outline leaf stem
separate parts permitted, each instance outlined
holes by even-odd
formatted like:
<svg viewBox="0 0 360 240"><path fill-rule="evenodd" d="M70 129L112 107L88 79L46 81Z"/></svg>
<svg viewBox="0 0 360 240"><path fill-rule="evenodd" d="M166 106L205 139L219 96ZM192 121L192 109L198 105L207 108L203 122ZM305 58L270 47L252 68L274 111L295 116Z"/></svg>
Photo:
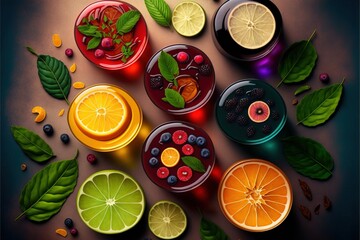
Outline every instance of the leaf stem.
<svg viewBox="0 0 360 240"><path fill-rule="evenodd" d="M38 55L32 48L27 46L26 49L32 54L38 57Z"/></svg>

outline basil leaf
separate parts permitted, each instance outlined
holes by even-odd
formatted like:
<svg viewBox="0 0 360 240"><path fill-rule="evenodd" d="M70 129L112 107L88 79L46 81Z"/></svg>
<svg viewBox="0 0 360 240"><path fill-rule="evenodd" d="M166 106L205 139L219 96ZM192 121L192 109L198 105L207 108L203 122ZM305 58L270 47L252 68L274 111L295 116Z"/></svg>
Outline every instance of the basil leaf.
<svg viewBox="0 0 360 240"><path fill-rule="evenodd" d="M27 50L34 55L37 56L37 62L38 74L42 85L44 89L47 93L55 98L60 99L64 99L69 105L69 102L67 98L70 91L71 85L71 78L68 69L63 62L53 57L46 55L39 55L31 48L27 46Z"/></svg>
<svg viewBox="0 0 360 240"><path fill-rule="evenodd" d="M172 82L173 82L175 77L179 75L179 69L178 64L174 58L169 54L163 51L161 51L158 61L158 66L161 74L167 81Z"/></svg>
<svg viewBox="0 0 360 240"><path fill-rule="evenodd" d="M185 156L180 159L184 162L185 166L186 165L195 171L200 172L204 172L206 171L204 166L202 162L197 158L192 156Z"/></svg>
<svg viewBox="0 0 360 240"><path fill-rule="evenodd" d="M302 86L296 89L296 91L294 93L295 97L296 96L306 91L311 89L312 88L308 85L303 85L305 86Z"/></svg>
<svg viewBox="0 0 360 240"><path fill-rule="evenodd" d="M184 108L185 106L185 101L183 97L182 97L180 93L179 93L175 90L168 88L166 88L165 91L165 98L162 98L163 101L167 102L173 106L177 108Z"/></svg>
<svg viewBox="0 0 360 240"><path fill-rule="evenodd" d="M319 143L311 139L302 137L293 136L287 138L283 140L284 146L284 154L287 160L292 167L298 172L303 175L314 179L325 180L331 177L334 164L333 160L331 156L323 146Z"/></svg>
<svg viewBox="0 0 360 240"><path fill-rule="evenodd" d="M335 111L341 98L343 87L343 82L339 84L334 84L330 86L320 89L309 94L305 96L297 106L296 111L297 116L297 120L304 125L309 127L313 127L326 122Z"/></svg>
<svg viewBox="0 0 360 240"><path fill-rule="evenodd" d="M101 37L94 37L88 42L87 46L87 50L94 49L98 47L101 42Z"/></svg>
<svg viewBox="0 0 360 240"><path fill-rule="evenodd" d="M315 65L317 58L317 53L314 47L310 42L315 33L315 30L308 40L301 41L293 44L285 51L283 56L280 61L278 69L280 75L282 80L277 86L280 86L281 82L288 83L293 83L300 82L304 80L309 76L313 69Z"/></svg>
<svg viewBox="0 0 360 240"><path fill-rule="evenodd" d="M163 0L144 0L147 9L150 15L158 24L162 26L167 27L171 26L171 22L172 14L171 10L168 4Z"/></svg>
<svg viewBox="0 0 360 240"><path fill-rule="evenodd" d="M98 31L98 26L88 25L79 25L78 28L79 32L86 36L99 36L97 35L101 32Z"/></svg>
<svg viewBox="0 0 360 240"><path fill-rule="evenodd" d="M78 152L74 158L75 159L54 162L35 174L23 189L20 198L20 207L22 212L16 219L16 220L20 218L24 215L29 219L33 221L39 222L47 220L60 211L67 198L73 191L76 185L78 176L78 165L76 160Z"/></svg>
<svg viewBox="0 0 360 240"><path fill-rule="evenodd" d="M118 19L116 23L116 28L118 32L118 33L122 35L131 31L138 21L140 19L141 15L139 11L135 10L131 10L122 14Z"/></svg>
<svg viewBox="0 0 360 240"><path fill-rule="evenodd" d="M201 219L200 228L200 234L201 240L227 240L229 239L225 232L219 227L214 223L202 217Z"/></svg>
<svg viewBox="0 0 360 240"><path fill-rule="evenodd" d="M12 126L11 129L12 134L15 140L18 144L24 153L31 159L37 162L42 162L46 161L55 156L53 153L53 151L49 145L39 136L35 133L23 127L16 126Z"/></svg>

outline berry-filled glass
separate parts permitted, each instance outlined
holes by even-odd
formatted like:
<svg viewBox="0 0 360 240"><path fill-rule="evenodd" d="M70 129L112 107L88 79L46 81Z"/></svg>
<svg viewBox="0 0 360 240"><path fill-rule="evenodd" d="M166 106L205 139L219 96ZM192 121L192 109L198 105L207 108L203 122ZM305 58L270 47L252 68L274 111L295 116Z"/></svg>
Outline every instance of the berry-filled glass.
<svg viewBox="0 0 360 240"><path fill-rule="evenodd" d="M208 102L212 95L215 88L215 74L213 66L209 58L204 52L197 48L189 45L181 44L178 44L165 47L152 56L147 65L144 78L144 83L147 94L153 103L158 107L168 113L178 115L190 113L202 107Z"/></svg>
<svg viewBox="0 0 360 240"><path fill-rule="evenodd" d="M216 104L216 117L218 124L223 132L231 139L240 143L249 145L260 144L270 140L280 132L286 123L287 115L286 106L280 94L270 85L261 80L253 79L244 79L236 82L227 87L220 96Z"/></svg>
<svg viewBox="0 0 360 240"><path fill-rule="evenodd" d="M150 133L143 146L142 151L142 162L144 170L149 178L157 185L172 192L184 192L189 191L201 185L210 175L215 163L215 154L213 144L210 138L204 130L191 124L184 122L167 122L157 127Z"/></svg>
<svg viewBox="0 0 360 240"><path fill-rule="evenodd" d="M120 70L129 67L141 57L145 50L148 43L148 34L145 20L139 11L133 6L125 2L117 1L101 1L90 4L82 11L76 20L74 32L76 44L83 55L90 61L102 68L109 70Z"/></svg>

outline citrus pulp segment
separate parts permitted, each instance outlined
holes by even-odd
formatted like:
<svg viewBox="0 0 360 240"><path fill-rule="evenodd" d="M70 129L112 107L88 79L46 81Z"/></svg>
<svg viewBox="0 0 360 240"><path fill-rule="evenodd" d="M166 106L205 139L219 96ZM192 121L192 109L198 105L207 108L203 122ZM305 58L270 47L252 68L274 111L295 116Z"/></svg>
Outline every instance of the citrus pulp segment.
<svg viewBox="0 0 360 240"><path fill-rule="evenodd" d="M123 232L135 226L139 221L143 214L145 206L145 201L143 191L137 182L130 176L120 171L114 170L104 170L95 173L86 179L80 188L77 197L77 209L81 218L88 227L98 232L108 234L114 234Z"/></svg>
<svg viewBox="0 0 360 240"><path fill-rule="evenodd" d="M229 14L228 23L228 29L231 36L236 43L243 47L247 49L256 49L260 48L264 46L270 42L274 35L276 26L276 22L274 17L272 13L267 7L262 4L255 2L244 2L235 7Z"/></svg>
<svg viewBox="0 0 360 240"><path fill-rule="evenodd" d="M255 159L251 159L243 161L239 161L229 168L224 175L221 181L218 194L219 201L221 209L229 221L236 226L244 230L256 232L266 231L274 228L284 221L290 211L292 204L292 189L288 179L285 175L278 167L271 163L263 160Z"/></svg>
<svg viewBox="0 0 360 240"><path fill-rule="evenodd" d="M194 36L201 32L205 25L206 19L205 13L201 6L194 2L189 1L185 1L180 3L174 8L172 18L172 22L173 26L177 32L181 35L188 37Z"/></svg>
<svg viewBox="0 0 360 240"><path fill-rule="evenodd" d="M185 213L181 207L175 203L170 201L159 201L150 209L148 219L148 223L149 227L153 234L162 239L172 239L176 238L182 234L185 230L187 225L187 219Z"/></svg>

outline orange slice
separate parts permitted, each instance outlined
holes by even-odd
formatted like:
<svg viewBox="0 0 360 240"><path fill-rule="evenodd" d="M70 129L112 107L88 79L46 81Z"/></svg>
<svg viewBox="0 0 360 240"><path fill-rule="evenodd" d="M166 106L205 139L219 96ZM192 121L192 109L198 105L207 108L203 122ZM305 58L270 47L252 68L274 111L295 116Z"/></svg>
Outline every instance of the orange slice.
<svg viewBox="0 0 360 240"><path fill-rule="evenodd" d="M180 158L180 154L177 149L176 149L172 147L167 147L161 154L161 162L167 167L172 167L176 165L179 162Z"/></svg>
<svg viewBox="0 0 360 240"><path fill-rule="evenodd" d="M53 34L52 37L52 42L54 46L58 48L62 45L62 41L60 35L58 34Z"/></svg>
<svg viewBox="0 0 360 240"><path fill-rule="evenodd" d="M237 227L247 231L258 232L266 231L274 228L283 222L289 214L292 204L293 199L291 186L288 179L282 171L275 165L266 161L258 159L251 159L240 161L231 166L225 173L221 181L218 193L219 203L222 211L228 220Z"/></svg>
<svg viewBox="0 0 360 240"><path fill-rule="evenodd" d="M46 111L43 107L39 106L36 106L32 108L32 113L37 114L37 115L34 121L38 123L43 122L46 117Z"/></svg>

